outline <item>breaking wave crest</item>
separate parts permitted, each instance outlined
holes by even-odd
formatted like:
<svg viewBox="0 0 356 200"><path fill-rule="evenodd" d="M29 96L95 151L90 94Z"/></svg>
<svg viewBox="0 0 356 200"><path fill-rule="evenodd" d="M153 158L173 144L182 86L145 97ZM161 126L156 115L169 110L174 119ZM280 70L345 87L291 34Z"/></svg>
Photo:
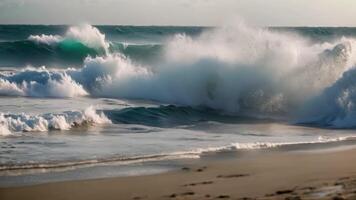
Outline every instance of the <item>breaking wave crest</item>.
<svg viewBox="0 0 356 200"><path fill-rule="evenodd" d="M13 133L20 132L43 132L51 130L68 130L74 127L97 124L106 124L111 122L103 113L99 113L95 111L93 107L90 107L85 110L81 112L79 111L70 111L57 114L51 114L53 113L38 115L16 114L10 114L0 113L0 135L4 136L9 135Z"/></svg>
<svg viewBox="0 0 356 200"><path fill-rule="evenodd" d="M30 41L41 44L53 45L57 45L63 42L64 44L68 43L72 43L76 42L80 43L89 48L95 49L99 51L101 51L105 53L108 53L108 49L110 45L105 39L105 35L101 33L98 29L90 25L87 24L83 24L79 26L74 26L69 28L64 37L62 37L58 35L30 35L28 39Z"/></svg>

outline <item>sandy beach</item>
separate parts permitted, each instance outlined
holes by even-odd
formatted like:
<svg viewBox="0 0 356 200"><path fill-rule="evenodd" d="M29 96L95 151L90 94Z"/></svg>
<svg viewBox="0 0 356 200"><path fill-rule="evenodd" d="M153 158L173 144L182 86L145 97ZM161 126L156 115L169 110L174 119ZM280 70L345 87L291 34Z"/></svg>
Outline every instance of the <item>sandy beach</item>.
<svg viewBox="0 0 356 200"><path fill-rule="evenodd" d="M206 158L189 162L181 169L163 174L114 178L91 180L62 182L20 187L0 188L0 199L5 200L15 199L19 200L52 199L56 200L73 199L85 199L89 200L100 199L136 199L250 199L356 199L356 149L339 150L301 151L268 151L263 150L246 152L241 155L230 153L219 159Z"/></svg>

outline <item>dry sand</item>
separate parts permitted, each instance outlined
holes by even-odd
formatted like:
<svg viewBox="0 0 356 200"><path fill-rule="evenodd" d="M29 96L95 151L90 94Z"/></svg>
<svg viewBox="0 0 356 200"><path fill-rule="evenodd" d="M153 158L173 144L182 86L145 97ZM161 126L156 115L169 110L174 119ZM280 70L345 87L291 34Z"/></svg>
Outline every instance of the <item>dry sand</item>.
<svg viewBox="0 0 356 200"><path fill-rule="evenodd" d="M43 200L76 199L97 200L153 199L233 199L247 198L266 199L356 199L356 149L347 150L320 152L273 152L269 151L250 152L238 157L233 155L225 159L203 159L187 165L187 167L179 170L157 175L113 178L94 180L60 182L21 187L5 188L0 188L0 200L30 200L34 199Z"/></svg>

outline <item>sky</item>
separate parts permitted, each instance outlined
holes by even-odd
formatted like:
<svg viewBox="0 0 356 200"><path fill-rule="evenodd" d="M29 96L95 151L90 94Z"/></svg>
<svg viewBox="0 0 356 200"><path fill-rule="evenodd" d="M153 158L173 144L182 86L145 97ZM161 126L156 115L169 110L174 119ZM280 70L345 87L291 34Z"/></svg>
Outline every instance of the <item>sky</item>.
<svg viewBox="0 0 356 200"><path fill-rule="evenodd" d="M258 26L356 26L356 0L0 0L0 24L76 24L80 23L101 24L130 25L192 25L215 26L222 24L232 18L239 17L252 24Z"/></svg>

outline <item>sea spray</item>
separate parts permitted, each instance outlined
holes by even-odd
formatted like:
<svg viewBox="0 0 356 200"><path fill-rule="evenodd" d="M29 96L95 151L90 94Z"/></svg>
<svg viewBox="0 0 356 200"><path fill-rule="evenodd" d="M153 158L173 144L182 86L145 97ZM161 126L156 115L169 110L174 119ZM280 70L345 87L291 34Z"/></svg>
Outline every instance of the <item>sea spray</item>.
<svg viewBox="0 0 356 200"><path fill-rule="evenodd" d="M356 101L356 69L352 68L343 74L344 75L331 86L325 89L322 94L316 97L305 103L305 104L299 112L297 123L306 124L312 124L325 127L340 128L352 128L356 127L356 109L355 105Z"/></svg>
<svg viewBox="0 0 356 200"><path fill-rule="evenodd" d="M334 83L354 62L352 55L355 44L355 40L344 38L333 43L323 44L311 44L302 38L269 31L265 29L257 29L238 24L237 27L227 27L210 31L197 38L191 38L185 35L177 35L166 44L164 61L155 66L135 65L130 59L118 54L113 54L106 57L87 58L83 68L71 73L75 80L82 84L94 96L154 100L159 102L189 106L204 106L230 113L251 112L266 114L281 113L293 113L304 104L306 100L318 95L327 87ZM88 74L84 76L90 78L78 78L81 73Z"/></svg>

